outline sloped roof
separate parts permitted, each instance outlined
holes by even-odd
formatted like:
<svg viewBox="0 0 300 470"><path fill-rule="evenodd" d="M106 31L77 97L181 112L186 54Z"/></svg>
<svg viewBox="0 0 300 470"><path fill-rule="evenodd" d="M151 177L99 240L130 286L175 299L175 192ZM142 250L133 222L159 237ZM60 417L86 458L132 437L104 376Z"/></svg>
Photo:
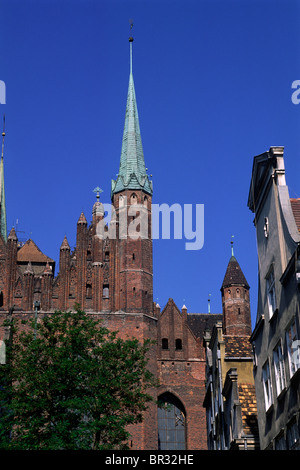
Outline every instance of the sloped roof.
<svg viewBox="0 0 300 470"><path fill-rule="evenodd" d="M236 358L241 358L241 357L245 358L247 357L252 358L252 347L250 341L250 336L248 342L246 336L236 336L224 335L225 347L225 357Z"/></svg>
<svg viewBox="0 0 300 470"><path fill-rule="evenodd" d="M236 260L235 256L231 256L227 268L222 285L222 288L227 287L234 285L244 286L245 287L249 288L249 286L237 260Z"/></svg>
<svg viewBox="0 0 300 470"><path fill-rule="evenodd" d="M26 241L26 243L18 250L17 257L17 261L20 262L27 262L45 263L49 262L50 263L54 263L54 260L45 255L37 246L33 241L33 240L30 239Z"/></svg>
<svg viewBox="0 0 300 470"><path fill-rule="evenodd" d="M300 231L300 198L294 199L296 198L291 198L290 200L293 214L295 219L296 224L299 231Z"/></svg>
<svg viewBox="0 0 300 470"><path fill-rule="evenodd" d="M256 397L255 388L254 384L240 383L238 385L239 396L239 400L241 404L242 417L243 427L243 431L245 435L251 435L258 436L257 408L257 404Z"/></svg>
<svg viewBox="0 0 300 470"><path fill-rule="evenodd" d="M195 337L199 338L203 338L205 330L209 330L211 331L215 323L222 320L222 314L202 313L187 313L187 322L189 327L193 333Z"/></svg>

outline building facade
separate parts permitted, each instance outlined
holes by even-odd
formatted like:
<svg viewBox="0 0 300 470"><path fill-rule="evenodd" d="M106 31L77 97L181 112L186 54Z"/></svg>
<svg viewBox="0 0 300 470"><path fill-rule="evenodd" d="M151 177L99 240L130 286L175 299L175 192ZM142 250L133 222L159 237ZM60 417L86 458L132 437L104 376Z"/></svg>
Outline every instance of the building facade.
<svg viewBox="0 0 300 470"><path fill-rule="evenodd" d="M152 183L146 169L141 137L132 68L132 38L130 38L130 73L119 172L111 187L112 219L109 226L105 224L104 209L100 199L100 188L95 188L96 200L92 208L92 223L88 225L85 214L81 213L77 222L76 233L76 247L72 251L66 237L61 241L59 262L59 272L55 275L55 262L39 250L38 246L30 239L21 244L13 227L6 240L6 227L1 224L0 247L0 322L11 314L20 319L32 316L50 314L54 311L73 309L76 302L83 310L103 320L103 326L119 331L120 336L154 340L155 344L150 348L148 368L159 379L160 387L151 391L156 401L169 406L162 407L153 402L145 413L143 422L130 429L131 435L130 447L135 450L202 450L207 449L206 422L206 413L204 409L206 354L203 338L206 329L212 329L215 323L222 320L222 314L200 313L190 313L184 305L180 311L171 297L162 311L158 304L153 303L153 276L151 224ZM1 215L5 215L5 201L3 196L0 202ZM4 335L4 329L0 330L0 340ZM242 316L249 314L243 311Z"/></svg>
<svg viewBox="0 0 300 470"><path fill-rule="evenodd" d="M206 350L206 391L204 403L207 416L207 437L209 450L259 450L259 442L257 420L257 411L253 371L253 356L250 342L251 324L249 286L236 258L232 253L221 288L223 311L222 321L216 322L211 330L206 329L203 340Z"/></svg>
<svg viewBox="0 0 300 470"><path fill-rule="evenodd" d="M254 158L251 182L247 207L254 213L254 223L256 230L259 276L258 303L256 323L251 338L255 357L254 372L258 408L260 443L262 449L300 449L299 432L300 390L299 338L299 292L300 270L299 259L300 227L300 199L291 199L285 177L283 147L273 147Z"/></svg>

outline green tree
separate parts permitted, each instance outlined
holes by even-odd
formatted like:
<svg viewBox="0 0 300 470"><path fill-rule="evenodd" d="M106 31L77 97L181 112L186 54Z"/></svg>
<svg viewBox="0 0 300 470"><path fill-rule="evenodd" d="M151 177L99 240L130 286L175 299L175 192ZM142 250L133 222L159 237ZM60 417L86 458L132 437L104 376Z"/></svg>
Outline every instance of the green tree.
<svg viewBox="0 0 300 470"><path fill-rule="evenodd" d="M127 429L128 425L142 422L143 414L152 398L148 390L157 385L154 376L147 370L147 352L151 344L148 340L141 345L137 339L120 339L115 332L111 332L102 326L100 321L77 308L74 312L56 312L43 317L38 323L36 335L34 323L28 324L24 332L12 324L10 328L15 328L13 339L7 346L7 361L5 365L0 366L0 449L43 449L47 450L64 449L126 449L130 435Z"/></svg>

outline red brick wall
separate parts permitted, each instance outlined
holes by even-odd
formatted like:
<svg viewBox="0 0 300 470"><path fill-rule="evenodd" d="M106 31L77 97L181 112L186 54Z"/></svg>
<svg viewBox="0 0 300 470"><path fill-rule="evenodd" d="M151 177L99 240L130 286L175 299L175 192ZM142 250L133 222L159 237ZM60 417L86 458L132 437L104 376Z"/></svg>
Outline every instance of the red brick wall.
<svg viewBox="0 0 300 470"><path fill-rule="evenodd" d="M188 450L201 450L207 449L206 426L206 415L203 407L203 403L205 392L205 359L200 359L202 346L198 338L197 340L187 325L185 309L181 313L171 298L162 313L158 313L159 318L158 331L158 375L161 386L159 392L161 394L167 391L175 395L181 402L184 407L186 415L186 442ZM182 339L182 350L176 350L175 344L176 339ZM168 339L168 349L162 349L162 338Z"/></svg>

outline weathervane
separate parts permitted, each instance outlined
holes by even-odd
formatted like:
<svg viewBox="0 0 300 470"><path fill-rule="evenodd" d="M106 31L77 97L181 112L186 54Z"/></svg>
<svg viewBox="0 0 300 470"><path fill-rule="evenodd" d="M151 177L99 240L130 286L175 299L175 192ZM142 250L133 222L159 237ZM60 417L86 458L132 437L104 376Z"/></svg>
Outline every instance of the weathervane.
<svg viewBox="0 0 300 470"><path fill-rule="evenodd" d="M96 195L96 196L99 201L100 195L101 192L102 194L103 190L98 186L92 191L97 194Z"/></svg>
<svg viewBox="0 0 300 470"><path fill-rule="evenodd" d="M133 19L129 19L130 29L130 33L133 27Z"/></svg>

